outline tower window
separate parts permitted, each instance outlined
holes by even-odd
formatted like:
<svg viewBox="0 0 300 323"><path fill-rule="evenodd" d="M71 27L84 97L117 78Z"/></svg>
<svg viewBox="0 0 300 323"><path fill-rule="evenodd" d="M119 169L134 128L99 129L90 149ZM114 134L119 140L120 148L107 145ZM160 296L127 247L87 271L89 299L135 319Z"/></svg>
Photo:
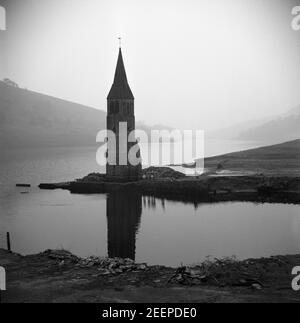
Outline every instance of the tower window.
<svg viewBox="0 0 300 323"><path fill-rule="evenodd" d="M113 114L114 106L114 102L111 102L110 105L110 114Z"/></svg>
<svg viewBox="0 0 300 323"><path fill-rule="evenodd" d="M127 113L130 114L131 112L131 104L129 103L127 103Z"/></svg>
<svg viewBox="0 0 300 323"><path fill-rule="evenodd" d="M113 101L110 105L110 114L118 114L119 112L119 102L117 101Z"/></svg>
<svg viewBox="0 0 300 323"><path fill-rule="evenodd" d="M119 112L119 103L117 100L115 103L115 114L118 114Z"/></svg>

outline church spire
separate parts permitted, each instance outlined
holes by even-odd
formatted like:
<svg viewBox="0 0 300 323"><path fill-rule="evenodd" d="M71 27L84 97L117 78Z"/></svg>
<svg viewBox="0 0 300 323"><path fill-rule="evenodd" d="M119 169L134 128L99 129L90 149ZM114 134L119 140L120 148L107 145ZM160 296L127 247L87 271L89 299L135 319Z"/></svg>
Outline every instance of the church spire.
<svg viewBox="0 0 300 323"><path fill-rule="evenodd" d="M134 97L128 83L122 54L122 50L120 46L119 50L119 54L115 73L114 80L112 87L108 96L108 99L134 99Z"/></svg>

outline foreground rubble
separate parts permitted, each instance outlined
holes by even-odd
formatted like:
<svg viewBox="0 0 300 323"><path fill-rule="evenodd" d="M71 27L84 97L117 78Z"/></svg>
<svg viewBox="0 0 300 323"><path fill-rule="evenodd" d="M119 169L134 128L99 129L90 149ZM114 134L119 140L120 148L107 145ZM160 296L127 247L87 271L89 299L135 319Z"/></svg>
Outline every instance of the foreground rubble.
<svg viewBox="0 0 300 323"><path fill-rule="evenodd" d="M87 268L96 267L99 272L99 275L115 275L124 273L129 272L135 272L144 271L148 269L147 264L143 263L139 264L135 263L132 259L126 258L127 259L117 258L105 258L101 257L91 256L87 258L80 258L74 255L68 251L62 250L47 250L39 255L46 256L50 258L58 261L60 266L72 263L81 268Z"/></svg>
<svg viewBox="0 0 300 323"><path fill-rule="evenodd" d="M6 267L7 275L7 291L3 296L2 301L7 302L108 302L116 303L121 302L266 302L300 302L300 294L292 290L291 286L292 278L292 268L300 264L300 256L285 256L239 261L233 258L225 259L207 259L204 263L176 268L161 266L149 266L145 264L138 264L129 259L91 257L83 259L63 250L48 250L37 255L23 256L5 251L0 249L0 266Z"/></svg>
<svg viewBox="0 0 300 323"><path fill-rule="evenodd" d="M220 259L208 257L203 263L191 266L183 266L173 269L173 273L166 282L168 284L178 284L190 286L201 285L209 285L223 287L230 286L251 287L257 289L262 289L267 278L266 274L270 269L278 267L287 267L289 264L288 258L283 256L276 256L278 257L262 258L256 261L255 259L242 261L238 261L235 257ZM80 258L64 250L48 250L41 254L53 259L57 260L59 265L62 266L68 263L72 263L81 268L88 268L95 267L99 271L99 275L116 275L130 272L137 273L141 271L149 271L156 266L149 266L145 263L137 264L132 259L112 258L105 258L93 256L86 258Z"/></svg>

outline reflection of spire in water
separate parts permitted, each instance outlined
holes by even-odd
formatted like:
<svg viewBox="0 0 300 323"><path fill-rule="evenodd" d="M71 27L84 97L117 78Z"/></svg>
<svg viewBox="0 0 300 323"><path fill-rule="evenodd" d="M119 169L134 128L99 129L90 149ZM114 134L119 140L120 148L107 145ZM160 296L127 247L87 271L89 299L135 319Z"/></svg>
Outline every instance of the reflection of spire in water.
<svg viewBox="0 0 300 323"><path fill-rule="evenodd" d="M142 209L142 198L140 194L133 192L128 193L124 192L118 192L107 195L107 214L108 236L108 257L112 258L116 257L125 258L130 258L135 260L136 240L136 235L140 225Z"/></svg>

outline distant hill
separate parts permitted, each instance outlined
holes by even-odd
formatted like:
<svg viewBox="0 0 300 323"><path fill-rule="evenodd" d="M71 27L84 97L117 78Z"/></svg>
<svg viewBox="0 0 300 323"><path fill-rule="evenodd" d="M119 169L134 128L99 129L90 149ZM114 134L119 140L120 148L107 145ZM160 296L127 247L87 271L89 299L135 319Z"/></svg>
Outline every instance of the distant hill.
<svg viewBox="0 0 300 323"><path fill-rule="evenodd" d="M230 140L234 140L238 138L241 132L245 131L245 129L248 129L256 127L261 125L273 119L273 117L268 117L270 118L256 119L238 123L228 127L214 130L207 131L206 133L206 137L207 139Z"/></svg>
<svg viewBox="0 0 300 323"><path fill-rule="evenodd" d="M17 147L36 147L59 146L70 146L93 145L98 131L105 128L106 120L106 112L89 107L22 89L0 82L0 147L10 148Z"/></svg>
<svg viewBox="0 0 300 323"><path fill-rule="evenodd" d="M238 152L218 156L205 159L205 168L213 171L217 171L221 172L225 171L244 172L250 172L267 174L271 175L274 174L278 175L279 174L285 175L300 176L300 139L280 144Z"/></svg>
<svg viewBox="0 0 300 323"><path fill-rule="evenodd" d="M292 140L300 138L300 105L282 116L272 118L273 119L256 126L243 131L237 136L238 139L245 140L249 140L265 142L273 141L274 142Z"/></svg>
<svg viewBox="0 0 300 323"><path fill-rule="evenodd" d="M300 138L300 106L294 108L282 115L247 121L226 128L213 131L208 131L206 134L206 138L211 139L224 139L248 141L253 141L264 144L273 144L278 142L291 141Z"/></svg>
<svg viewBox="0 0 300 323"><path fill-rule="evenodd" d="M106 128L106 112L89 107L19 88L15 84L9 80L5 82L0 81L0 148L13 148L46 147L59 146L63 147L76 146L85 146L96 145L96 134L101 130ZM149 134L151 129L159 129L163 126L156 126L150 127L142 123L137 123L138 128L144 130Z"/></svg>

